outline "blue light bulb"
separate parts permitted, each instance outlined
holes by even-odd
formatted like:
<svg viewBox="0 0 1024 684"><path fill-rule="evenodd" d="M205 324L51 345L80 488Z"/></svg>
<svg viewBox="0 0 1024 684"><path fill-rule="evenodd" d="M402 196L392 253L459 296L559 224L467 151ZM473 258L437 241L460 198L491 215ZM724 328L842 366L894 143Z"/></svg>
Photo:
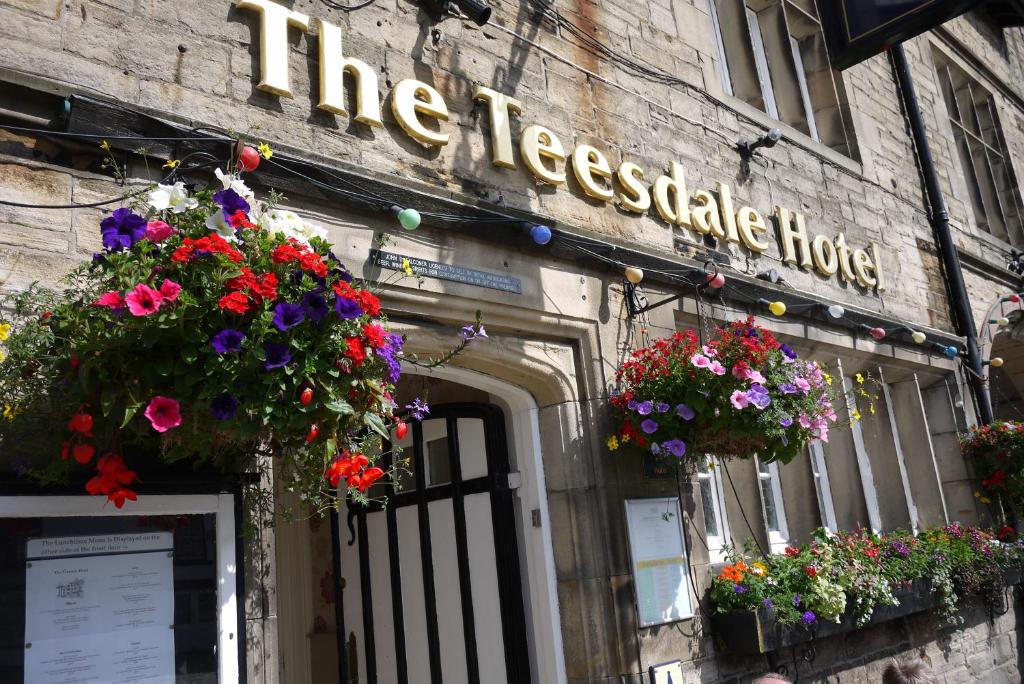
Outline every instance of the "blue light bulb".
<svg viewBox="0 0 1024 684"><path fill-rule="evenodd" d="M958 347L954 345L951 345L944 348L943 353L947 358L952 359L956 358L959 355L960 351Z"/></svg>
<svg viewBox="0 0 1024 684"><path fill-rule="evenodd" d="M544 245L549 243L552 237L552 232L549 226L542 225L533 225L530 229L530 234L534 242L539 245Z"/></svg>

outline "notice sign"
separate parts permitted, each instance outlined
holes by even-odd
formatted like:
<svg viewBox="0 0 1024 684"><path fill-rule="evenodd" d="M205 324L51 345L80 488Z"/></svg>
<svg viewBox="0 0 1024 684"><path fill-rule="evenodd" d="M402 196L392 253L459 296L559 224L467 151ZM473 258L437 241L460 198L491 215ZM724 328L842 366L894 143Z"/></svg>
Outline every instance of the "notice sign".
<svg viewBox="0 0 1024 684"><path fill-rule="evenodd" d="M25 682L36 684L174 684L174 631L173 543L171 532L144 533L31 539L27 543L25 641Z"/></svg>
<svg viewBox="0 0 1024 684"><path fill-rule="evenodd" d="M371 263L389 270L403 271L403 260L407 260L415 275L450 281L518 294L522 294L522 285L519 279L508 275L486 272L462 266L441 263L379 250L371 250Z"/></svg>
<svg viewBox="0 0 1024 684"><path fill-rule="evenodd" d="M640 624L644 627L676 621L692 616L687 560L680 517L679 501L676 497L625 500L625 506L633 572Z"/></svg>

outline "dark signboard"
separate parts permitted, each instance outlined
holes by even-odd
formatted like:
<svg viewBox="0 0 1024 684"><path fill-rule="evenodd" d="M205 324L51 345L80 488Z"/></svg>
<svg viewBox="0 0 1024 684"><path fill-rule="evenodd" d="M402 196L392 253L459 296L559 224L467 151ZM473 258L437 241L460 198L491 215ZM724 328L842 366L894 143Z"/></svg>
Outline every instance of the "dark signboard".
<svg viewBox="0 0 1024 684"><path fill-rule="evenodd" d="M818 5L826 35L831 60L834 67L841 69L849 67L885 50L889 47L927 31L961 14L969 9L983 7L986 3L979 0L819 0Z"/></svg>
<svg viewBox="0 0 1024 684"><path fill-rule="evenodd" d="M520 279L508 275L491 273L453 264L446 264L379 250L371 250L370 257L373 264L390 270L403 271L403 259L408 260L410 267L415 275L462 283L517 294L523 293Z"/></svg>

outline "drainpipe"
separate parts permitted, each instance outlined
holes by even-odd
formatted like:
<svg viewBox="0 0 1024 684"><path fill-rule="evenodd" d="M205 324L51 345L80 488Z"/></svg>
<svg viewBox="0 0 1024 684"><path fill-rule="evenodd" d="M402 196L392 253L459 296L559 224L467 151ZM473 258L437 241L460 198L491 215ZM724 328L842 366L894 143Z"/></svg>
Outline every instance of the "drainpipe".
<svg viewBox="0 0 1024 684"><path fill-rule="evenodd" d="M959 258L950 231L948 210L946 206L932 155L905 52L901 43L889 49L898 85L910 126L924 183L927 201L930 208L930 221L936 240L952 307L952 311L957 333L966 339L966 361L969 380L976 403L981 424L985 425L993 421L993 411L990 398L983 375L984 369L978 342L977 332Z"/></svg>

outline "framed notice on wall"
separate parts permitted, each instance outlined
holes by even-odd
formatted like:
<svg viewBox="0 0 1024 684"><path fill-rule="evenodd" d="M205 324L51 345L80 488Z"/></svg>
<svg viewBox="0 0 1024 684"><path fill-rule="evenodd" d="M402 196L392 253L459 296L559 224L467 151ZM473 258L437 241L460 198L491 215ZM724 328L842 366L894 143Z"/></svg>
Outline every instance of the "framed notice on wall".
<svg viewBox="0 0 1024 684"><path fill-rule="evenodd" d="M678 497L629 499L624 502L639 622L644 627L672 622L691 617L693 613L688 574L688 562L681 521Z"/></svg>
<svg viewBox="0 0 1024 684"><path fill-rule="evenodd" d="M173 684L175 680L173 547L172 532L154 531L149 533L35 538L27 541L24 682L36 684L63 684L70 682Z"/></svg>

